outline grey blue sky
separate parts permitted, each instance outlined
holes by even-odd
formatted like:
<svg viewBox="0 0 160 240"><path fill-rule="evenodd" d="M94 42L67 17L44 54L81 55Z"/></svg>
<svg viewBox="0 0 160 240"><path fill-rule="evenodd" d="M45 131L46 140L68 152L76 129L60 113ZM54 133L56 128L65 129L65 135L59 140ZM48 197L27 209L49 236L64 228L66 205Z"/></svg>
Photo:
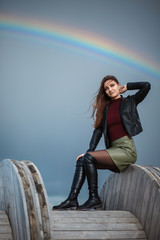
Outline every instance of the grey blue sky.
<svg viewBox="0 0 160 240"><path fill-rule="evenodd" d="M6 158L21 160L29 160L36 164L43 178L51 204L64 199L69 191L74 171L76 157L87 150L93 129L91 116L91 109L87 111L103 77L108 74L115 75L122 85L134 81L150 81L152 88L148 96L138 108L144 131L134 138L137 147L138 155L137 164L160 166L159 156L160 152L159 133L160 112L159 101L160 77L160 30L159 26L160 20L160 2L156 0L80 0L49 0L45 1L37 0L20 1L0 0L0 108L1 112L0 131L0 161ZM99 171L99 190L110 172L104 171ZM81 202L87 198L87 186L85 185L80 195ZM102 139L97 149L104 149L104 143ZM128 91L124 96L135 92Z"/></svg>

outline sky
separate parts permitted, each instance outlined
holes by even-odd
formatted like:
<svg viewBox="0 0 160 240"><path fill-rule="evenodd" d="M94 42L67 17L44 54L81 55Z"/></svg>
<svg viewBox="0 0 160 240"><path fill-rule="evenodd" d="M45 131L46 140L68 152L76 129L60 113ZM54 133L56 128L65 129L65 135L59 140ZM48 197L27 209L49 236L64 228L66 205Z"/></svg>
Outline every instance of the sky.
<svg viewBox="0 0 160 240"><path fill-rule="evenodd" d="M1 112L0 131L0 161L7 158L11 159L32 161L40 171L49 197L50 204L57 204L65 199L69 193L75 167L75 160L77 156L87 150L93 131L93 121L90 117L92 110L91 106L92 100L99 87L102 78L107 75L115 75L123 86L126 82L147 81L151 83L151 90L146 98L138 107L140 117L144 131L134 138L138 155L137 164L144 165L151 165L160 167L159 155L160 151L159 134L160 111L159 102L160 76L160 30L159 26L160 18L160 2L156 0L98 0L48 0L44 1L38 0L19 1L0 0L0 108ZM98 170L99 192L111 172L104 170ZM79 196L80 203L89 198L86 182ZM97 149L105 149L104 142L102 137ZM134 94L136 91L127 91L124 96Z"/></svg>

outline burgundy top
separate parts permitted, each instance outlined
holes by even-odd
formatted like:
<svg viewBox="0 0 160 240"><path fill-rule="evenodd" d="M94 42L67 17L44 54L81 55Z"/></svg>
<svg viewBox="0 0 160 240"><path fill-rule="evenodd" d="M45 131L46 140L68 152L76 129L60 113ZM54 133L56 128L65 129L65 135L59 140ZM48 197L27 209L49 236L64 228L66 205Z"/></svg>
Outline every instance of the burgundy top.
<svg viewBox="0 0 160 240"><path fill-rule="evenodd" d="M107 125L108 135L111 142L117 139L125 136L128 135L128 134L125 129L122 121L120 115L120 106L121 98L119 98L115 100L111 100L111 103L110 101L107 117Z"/></svg>

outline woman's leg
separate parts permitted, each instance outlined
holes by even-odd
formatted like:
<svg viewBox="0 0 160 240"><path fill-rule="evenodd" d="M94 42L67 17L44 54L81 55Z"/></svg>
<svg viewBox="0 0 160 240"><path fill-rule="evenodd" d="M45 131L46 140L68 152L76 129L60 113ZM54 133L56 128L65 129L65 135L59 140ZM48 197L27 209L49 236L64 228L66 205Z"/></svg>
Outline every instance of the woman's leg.
<svg viewBox="0 0 160 240"><path fill-rule="evenodd" d="M89 197L87 201L82 205L78 207L78 210L83 210L99 208L102 206L101 201L98 195L98 191L97 176L96 160L90 153L86 153L84 156L84 165L85 171L87 178L89 193Z"/></svg>
<svg viewBox="0 0 160 240"><path fill-rule="evenodd" d="M78 205L77 197L80 191L85 180L85 170L83 164L83 157L80 157L76 163L76 167L75 172L72 183L70 192L68 198L63 202L60 205L56 206L53 207L52 210L70 209L75 209L79 206Z"/></svg>
<svg viewBox="0 0 160 240"><path fill-rule="evenodd" d="M110 170L114 172L120 172L118 168L115 164L106 150L96 150L98 151L90 152L88 153L91 154L96 160L96 168L99 169L106 169Z"/></svg>
<svg viewBox="0 0 160 240"><path fill-rule="evenodd" d="M79 206L79 208L77 209L82 210L93 209L101 207L101 201L98 195L98 190L97 169L108 169L117 172L119 172L118 168L116 166L110 157L107 151L103 150L99 151L91 152L89 152L84 155L84 166L87 178L89 191L89 198L83 205Z"/></svg>

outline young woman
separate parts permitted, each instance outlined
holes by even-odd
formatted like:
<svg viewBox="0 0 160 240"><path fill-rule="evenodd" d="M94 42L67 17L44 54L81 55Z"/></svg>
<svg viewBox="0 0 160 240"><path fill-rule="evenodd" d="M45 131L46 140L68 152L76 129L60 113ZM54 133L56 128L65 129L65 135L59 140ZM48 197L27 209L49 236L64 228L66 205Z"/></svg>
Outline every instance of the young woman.
<svg viewBox="0 0 160 240"><path fill-rule="evenodd" d="M67 199L59 205L53 207L53 210L74 209L83 210L101 208L101 201L98 195L97 173L97 169L108 169L115 172L123 171L128 165L135 163L137 156L136 149L132 137L143 131L137 110L137 105L144 100L150 89L150 84L147 82L133 82L121 87L116 77L112 76L105 76L102 81L97 95L94 100L92 117L96 116L94 123L94 131L87 152L78 156L76 163L76 167L70 193ZM83 205L79 206L77 199L78 195L85 180L85 176L87 178L89 193L89 198ZM105 150L99 150L95 151L103 132L106 148ZM134 94L125 98L120 95L128 90L139 90Z"/></svg>

